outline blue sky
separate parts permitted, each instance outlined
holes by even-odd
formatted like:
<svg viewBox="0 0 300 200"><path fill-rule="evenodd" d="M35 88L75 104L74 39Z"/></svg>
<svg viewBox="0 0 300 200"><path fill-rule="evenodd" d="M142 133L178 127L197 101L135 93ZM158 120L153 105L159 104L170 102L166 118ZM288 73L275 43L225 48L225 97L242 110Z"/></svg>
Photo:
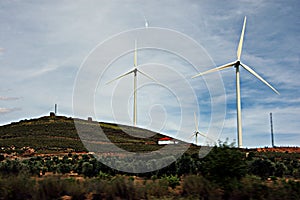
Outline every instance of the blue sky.
<svg viewBox="0 0 300 200"><path fill-rule="evenodd" d="M86 118L86 115L74 116L73 103L73 92L80 69L103 42L122 32L146 27L144 17L148 20L149 29L157 27L175 31L190 38L203 48L203 55L199 56L205 66L195 66L198 70L193 70L188 62L167 52L156 50L142 50L138 52L138 63L143 65L140 69L157 78L164 85L157 91L148 79L139 78L138 84L142 86L138 93L138 124L143 127L163 131L172 136L178 135L175 129L182 127L183 133L179 134L180 138L187 140L195 129L193 112L196 110L199 116L199 129L217 139L233 141L236 137L235 82L234 69L228 69L208 77L209 81L216 81L216 87L224 85L224 88L217 88L224 93L220 108L225 120L220 117L220 132L210 130L212 114L211 95L202 77L191 80L190 77L201 71L235 60L237 46L244 16L248 16L243 51L242 60L275 87L282 94L279 96L245 70L241 70L241 82L243 129L243 145L249 147L270 146L270 135L269 112L273 113L275 144L279 146L300 146L300 103L299 54L300 4L297 0L285 1L246 0L234 1L101 1L16 1L1 0L0 5L0 20L1 24L0 41L0 74L0 124L47 115L54 109L54 103L58 104L59 114L69 116ZM124 124L131 124L130 117L132 109L132 76L106 87L100 81L95 91L95 104L95 113L90 115L100 121L117 121ZM112 62L103 81L106 81L129 70L132 65L133 52L128 52ZM192 55L192 49L182 49L186 55ZM134 48L134 39L126 44ZM138 41L138 46L142 45L143 41ZM188 92L184 88L193 88ZM183 80L182 84L175 80ZM163 125L156 122L164 121ZM113 117L114 112L118 117ZM221 77L222 83L218 83Z"/></svg>

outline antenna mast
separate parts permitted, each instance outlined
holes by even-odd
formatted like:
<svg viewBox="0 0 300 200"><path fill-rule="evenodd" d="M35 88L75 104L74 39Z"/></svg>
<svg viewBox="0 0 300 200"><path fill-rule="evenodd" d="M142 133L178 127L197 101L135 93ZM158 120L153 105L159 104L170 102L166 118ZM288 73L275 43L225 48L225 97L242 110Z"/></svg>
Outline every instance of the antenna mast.
<svg viewBox="0 0 300 200"><path fill-rule="evenodd" d="M272 113L270 113L270 118L271 132L271 137L272 147L274 148L275 147L274 144L274 137L273 130L273 126Z"/></svg>

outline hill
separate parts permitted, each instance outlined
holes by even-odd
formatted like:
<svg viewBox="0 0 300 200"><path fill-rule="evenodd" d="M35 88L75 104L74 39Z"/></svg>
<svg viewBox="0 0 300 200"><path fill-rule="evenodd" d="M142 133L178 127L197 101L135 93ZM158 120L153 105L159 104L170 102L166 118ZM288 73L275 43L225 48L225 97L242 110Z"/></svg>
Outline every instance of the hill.
<svg viewBox="0 0 300 200"><path fill-rule="evenodd" d="M111 150L111 143L112 143L121 149L132 152L147 152L159 150L164 146L158 145L157 142L160 138L166 137L165 135L140 128L116 124L110 123L98 122L62 116L45 116L35 119L23 120L2 126L0 126L0 153L9 153L16 152L20 155L29 155L35 153L56 153L79 152L87 152L85 145L99 145L103 151L117 154L122 152L119 150ZM275 148L265 148L243 149L243 151L250 152L250 151L261 152L279 152L300 153L300 147L277 147ZM181 148L187 148L187 143L180 141L178 145L172 147L172 151L181 150ZM198 153L200 147L191 144L187 152L188 154ZM76 120L76 125L84 130L79 137L77 130L75 126L75 122ZM100 126L105 134L101 135L96 131Z"/></svg>
<svg viewBox="0 0 300 200"><path fill-rule="evenodd" d="M124 150L135 152L141 152L154 151L163 147L157 144L158 139L167 136L147 130L128 126L109 123L98 122L79 119L75 119L62 116L46 116L37 119L23 120L6 125L0 127L0 143L1 151L16 151L23 154L26 150L33 148L37 153L48 153L71 152L87 152L87 150L83 144L83 143L91 145L100 144L103 149L110 147L105 138L105 136L113 143ZM77 128L80 127L85 131L81 134L81 139L77 132L74 121L76 121ZM105 134L106 135L101 136L96 131L100 126ZM181 144L186 145L186 143L180 142ZM111 152L115 154L119 152Z"/></svg>

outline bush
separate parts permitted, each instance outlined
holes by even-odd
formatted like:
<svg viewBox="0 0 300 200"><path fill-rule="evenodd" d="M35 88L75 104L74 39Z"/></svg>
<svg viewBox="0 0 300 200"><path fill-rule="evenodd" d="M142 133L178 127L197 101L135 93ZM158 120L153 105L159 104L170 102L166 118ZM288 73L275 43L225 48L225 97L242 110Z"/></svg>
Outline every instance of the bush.
<svg viewBox="0 0 300 200"><path fill-rule="evenodd" d="M67 178L69 179L62 180L64 187L65 195L71 196L72 198L72 200L86 199L85 197L86 193L88 193L87 189L81 181L73 179L74 178Z"/></svg>
<svg viewBox="0 0 300 200"><path fill-rule="evenodd" d="M151 182L146 184L145 189L146 197L149 199L153 199L153 197L160 198L167 196L169 193L168 188L169 184L167 180L163 179L158 179L160 180L152 181Z"/></svg>
<svg viewBox="0 0 300 200"><path fill-rule="evenodd" d="M213 200L221 199L222 195L222 191L219 189L213 184L203 177L198 175L189 175L185 177L184 176L183 183L183 187L182 185L183 193L181 193L185 196L191 196L198 199Z"/></svg>
<svg viewBox="0 0 300 200"><path fill-rule="evenodd" d="M249 170L249 172L254 175L260 176L263 179L267 179L268 177L273 175L275 170L274 163L268 159L257 159L250 163Z"/></svg>
<svg viewBox="0 0 300 200"><path fill-rule="evenodd" d="M110 180L112 177L110 174L102 172L101 170L98 175L99 178L105 180Z"/></svg>
<svg viewBox="0 0 300 200"><path fill-rule="evenodd" d="M275 164L275 168L274 175L277 177L282 177L286 174L287 170L287 168L284 163L280 162L278 162Z"/></svg>
<svg viewBox="0 0 300 200"><path fill-rule="evenodd" d="M177 186L181 185L180 184L180 178L176 175L168 175L170 176L165 176L161 178L165 180L168 182L168 186L172 188L173 189Z"/></svg>
<svg viewBox="0 0 300 200"><path fill-rule="evenodd" d="M57 166L57 168L58 172L63 174L70 173L71 169L71 165L69 164L63 163L59 163Z"/></svg>
<svg viewBox="0 0 300 200"><path fill-rule="evenodd" d="M185 174L194 174L196 171L196 167L195 160L197 160L198 159L193 159L190 155L186 154L184 154L180 159L176 161L177 173L179 176Z"/></svg>
<svg viewBox="0 0 300 200"><path fill-rule="evenodd" d="M0 178L0 198L3 199L12 199L17 200L30 199L32 198L34 193L35 181L25 176L21 175L17 175L17 176L10 177Z"/></svg>
<svg viewBox="0 0 300 200"><path fill-rule="evenodd" d="M57 177L49 177L38 181L37 187L37 191L38 191L36 195L38 199L57 199L63 195L63 188L62 179L61 179Z"/></svg>
<svg viewBox="0 0 300 200"><path fill-rule="evenodd" d="M269 192L269 188L261 181L260 177L255 176L251 175L253 176L247 176L243 178L236 188L233 188L233 189L229 195L230 197L228 198L234 200L243 199L249 199L249 200L253 199L257 200L262 199L268 199Z"/></svg>
<svg viewBox="0 0 300 200"><path fill-rule="evenodd" d="M82 167L82 174L86 177L92 177L94 175L93 172L93 165L88 162L83 162Z"/></svg>
<svg viewBox="0 0 300 200"><path fill-rule="evenodd" d="M215 146L212 150L203 160L201 167L202 172L204 176L218 184L222 186L226 186L232 180L238 180L245 176L247 171L247 167L245 159L245 154L236 149L230 148L228 146L224 145L220 147Z"/></svg>
<svg viewBox="0 0 300 200"><path fill-rule="evenodd" d="M123 176L118 175L112 179L111 182L111 191L110 193L114 199L119 197L123 199L136 199L135 196L135 188L133 183L134 182L127 179Z"/></svg>

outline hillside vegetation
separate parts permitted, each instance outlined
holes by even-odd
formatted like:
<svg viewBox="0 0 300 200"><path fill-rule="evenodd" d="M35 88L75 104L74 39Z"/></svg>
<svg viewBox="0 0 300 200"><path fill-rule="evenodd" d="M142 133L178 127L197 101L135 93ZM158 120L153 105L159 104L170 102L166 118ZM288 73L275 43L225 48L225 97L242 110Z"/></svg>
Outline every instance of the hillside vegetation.
<svg viewBox="0 0 300 200"><path fill-rule="evenodd" d="M22 153L22 148L27 147L33 148L36 152L41 153L70 152L87 152L87 150L83 144L82 141L86 144L93 145L101 144L101 148L105 149L110 147L104 137L108 138L110 142L125 150L135 152L155 151L161 148L161 146L157 144L158 139L166 136L147 130L128 126L109 123L97 122L70 118L62 116L47 116L36 119L24 120L6 125L0 127L0 147L2 147L2 154L5 149L11 151L14 149ZM75 126L74 120L76 120L77 129L79 126L83 131L80 138ZM97 132L99 125L105 134L101 135ZM115 154L119 152L111 152Z"/></svg>

